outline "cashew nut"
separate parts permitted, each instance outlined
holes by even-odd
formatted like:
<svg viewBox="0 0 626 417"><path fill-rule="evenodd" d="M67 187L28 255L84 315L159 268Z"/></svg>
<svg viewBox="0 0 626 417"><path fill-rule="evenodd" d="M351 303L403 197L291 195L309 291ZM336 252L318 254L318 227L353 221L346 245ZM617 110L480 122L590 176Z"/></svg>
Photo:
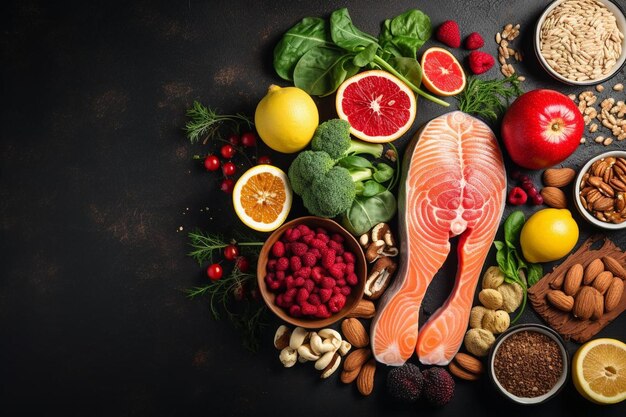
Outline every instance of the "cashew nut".
<svg viewBox="0 0 626 417"><path fill-rule="evenodd" d="M359 243L364 247L367 247L369 243L369 235L370 234L366 233L362 235L361 235L359 239Z"/></svg>
<svg viewBox="0 0 626 417"><path fill-rule="evenodd" d="M323 329L318 332L319 336L320 336L325 339L332 339L332 338L336 339L340 341L342 340L342 337L340 333L333 329L329 328L324 328L326 329Z"/></svg>
<svg viewBox="0 0 626 417"><path fill-rule="evenodd" d="M315 332L311 332L310 345L311 349L314 354L321 355L327 352L333 351L333 352L337 350L331 339L325 339L323 340L319 334Z"/></svg>
<svg viewBox="0 0 626 417"><path fill-rule="evenodd" d="M323 370L320 377L323 379L327 378L335 372L338 368L341 361L340 357L336 352L332 357L331 361Z"/></svg>
<svg viewBox="0 0 626 417"><path fill-rule="evenodd" d="M338 353L342 356L344 356L351 350L352 346L347 340L343 340L341 343L341 345L338 350Z"/></svg>
<svg viewBox="0 0 626 417"><path fill-rule="evenodd" d="M297 360L298 355L296 350L291 348L292 347L285 347L285 348L281 350L279 357L280 360L284 367L288 368L294 366Z"/></svg>
<svg viewBox="0 0 626 417"><path fill-rule="evenodd" d="M322 370L326 368L331 362L333 358L336 354L336 352L332 351L331 351L324 353L315 363L314 367L318 370Z"/></svg>
<svg viewBox="0 0 626 417"><path fill-rule="evenodd" d="M319 359L320 355L313 352L311 347L310 344L302 344L297 350L300 359L301 358L302 358L307 361L314 361Z"/></svg>
<svg viewBox="0 0 626 417"><path fill-rule="evenodd" d="M295 350L302 345L309 334L309 332L305 329L301 327L296 327L292 332L289 342L289 347Z"/></svg>
<svg viewBox="0 0 626 417"><path fill-rule="evenodd" d="M281 350L289 345L290 338L291 334L291 330L285 325L280 325L277 330L274 337L274 345L277 349Z"/></svg>

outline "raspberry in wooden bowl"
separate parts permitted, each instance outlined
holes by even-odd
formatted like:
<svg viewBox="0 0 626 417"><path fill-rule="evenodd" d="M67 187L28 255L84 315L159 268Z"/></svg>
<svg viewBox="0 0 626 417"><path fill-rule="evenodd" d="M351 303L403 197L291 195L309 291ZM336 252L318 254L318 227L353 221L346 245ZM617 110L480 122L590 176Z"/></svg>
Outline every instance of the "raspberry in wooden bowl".
<svg viewBox="0 0 626 417"><path fill-rule="evenodd" d="M296 219L284 224L270 235L260 252L257 268L257 276L260 293L271 311L284 321L293 325L305 328L320 328L329 326L346 316L357 304L362 297L364 292L367 266L364 253L357 240L347 231L333 220L311 216Z"/></svg>

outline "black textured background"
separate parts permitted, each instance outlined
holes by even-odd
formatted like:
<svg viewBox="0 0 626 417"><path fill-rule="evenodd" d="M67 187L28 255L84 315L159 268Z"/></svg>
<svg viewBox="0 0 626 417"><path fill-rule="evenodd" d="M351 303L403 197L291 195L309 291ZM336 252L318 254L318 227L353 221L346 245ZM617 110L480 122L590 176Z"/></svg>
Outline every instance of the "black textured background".
<svg viewBox="0 0 626 417"><path fill-rule="evenodd" d="M190 145L184 135L185 111L195 99L226 112L252 113L270 83L287 84L276 76L271 65L272 49L282 34L304 16L326 16L338 7L347 6L357 27L376 35L382 21L415 6L431 16L434 27L450 17L459 21L463 34L478 30L487 41L484 50L496 54L495 34L507 22L522 24L522 36L514 43L525 51L526 60L515 67L528 78L524 88L548 87L572 94L583 91L552 81L540 70L532 54L531 31L546 1L285 1L211 1L51 2L27 0L5 2L0 6L2 99L0 153L0 415L79 416L376 415L543 415L586 416L626 414L625 406L596 407L579 397L570 382L563 393L543 406L528 408L513 405L500 398L485 379L477 383L458 383L454 400L443 409L398 405L388 400L383 386L385 369L379 366L374 393L366 399L336 377L322 382L310 365L283 370L271 341L277 322L273 320L256 355L242 349L240 336L227 321L212 321L205 301L186 299L181 290L203 283L203 272L187 254L186 232L195 227L218 232L243 227L232 211L229 196L220 192L218 176L206 173L190 157L208 148ZM423 308L434 311L451 287L453 262L448 263L429 291ZM417 120L410 133L396 143L402 148L421 124L448 110L420 99ZM580 168L585 160L605 149L599 144L582 145L564 165ZM626 340L624 315L598 335ZM332 98L317 101L323 118L334 117ZM626 248L626 233L612 232L609 237ZM581 241L594 232L575 214L581 225ZM290 158L273 154L275 163L286 169ZM522 321L540 321L529 307ZM609 149L626 149L626 142L612 144ZM460 48L453 52L462 60L468 53ZM303 214L297 203L289 218ZM500 77L497 65L485 76ZM624 82L624 69L614 81ZM578 345L570 343L568 347L572 354Z"/></svg>

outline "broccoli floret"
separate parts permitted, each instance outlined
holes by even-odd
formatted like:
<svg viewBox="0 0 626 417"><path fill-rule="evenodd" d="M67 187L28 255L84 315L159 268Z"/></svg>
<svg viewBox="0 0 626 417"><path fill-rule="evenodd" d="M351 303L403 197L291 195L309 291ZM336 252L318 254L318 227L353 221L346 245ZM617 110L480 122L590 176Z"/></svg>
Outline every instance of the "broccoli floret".
<svg viewBox="0 0 626 417"><path fill-rule="evenodd" d="M331 119L320 124L315 131L311 144L311 148L315 151L322 151L327 153L333 158L337 160L345 156L363 154L368 154L377 158L381 157L384 147L380 144L375 144L363 142L351 139L350 132L350 125L347 121L340 119Z"/></svg>
<svg viewBox="0 0 626 417"><path fill-rule="evenodd" d="M290 166L288 172L289 179L292 189L296 194L301 195L305 189L309 188L314 180L323 176L334 166L335 162L327 153L308 150L299 153Z"/></svg>
<svg viewBox="0 0 626 417"><path fill-rule="evenodd" d="M342 167L336 166L331 169L323 176L313 181L311 187L304 189L302 196L304 205L311 214L323 217L334 217L348 210L351 206L356 194L356 185L350 172Z"/></svg>

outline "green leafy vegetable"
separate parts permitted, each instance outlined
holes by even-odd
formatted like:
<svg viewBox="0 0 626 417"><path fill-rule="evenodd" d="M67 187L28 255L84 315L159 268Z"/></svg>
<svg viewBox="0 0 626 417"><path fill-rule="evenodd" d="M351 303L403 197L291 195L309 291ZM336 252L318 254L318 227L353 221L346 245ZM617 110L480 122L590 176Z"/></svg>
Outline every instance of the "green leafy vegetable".
<svg viewBox="0 0 626 417"><path fill-rule="evenodd" d="M342 215L342 225L354 235L362 235L381 222L387 222L392 219L395 214L397 205L394 195L389 191L385 191L374 196L370 197L357 197L348 211Z"/></svg>
<svg viewBox="0 0 626 417"><path fill-rule="evenodd" d="M476 115L492 121L497 120L500 115L504 113L509 104L510 100L522 94L523 92L520 86L520 82L517 75L513 74L512 76L503 79L483 80L473 76L468 77L466 87L458 97L460 110L466 113Z"/></svg>
<svg viewBox="0 0 626 417"><path fill-rule="evenodd" d="M522 211L517 210L511 213L506 219L503 227L504 231L504 242L500 241L493 241L496 248L496 261L501 271L505 274L505 282L519 284L523 290L523 301L518 313L511 323L515 323L521 316L525 308L527 300L527 288L533 285L540 279L543 274L543 270L541 264L528 263L524 261L517 251L519 244L519 239L522 228L525 222L525 217Z"/></svg>
<svg viewBox="0 0 626 417"><path fill-rule="evenodd" d="M372 45L377 46L377 39L374 37L366 33L359 30L353 23L347 9L344 7L333 12L330 17L330 32L332 40L336 45L344 50L357 53L366 48Z"/></svg>
<svg viewBox="0 0 626 417"><path fill-rule="evenodd" d="M379 40L382 48L395 56L416 57L417 52L430 37L432 33L432 28L430 18L421 11L413 9L406 12L392 19L388 19L383 23Z"/></svg>
<svg viewBox="0 0 626 417"><path fill-rule="evenodd" d="M315 47L306 52L298 61L293 72L293 80L295 85L312 95L321 96L332 94L346 78L355 74L359 69L352 64L353 56L347 55L339 49L326 47Z"/></svg>

